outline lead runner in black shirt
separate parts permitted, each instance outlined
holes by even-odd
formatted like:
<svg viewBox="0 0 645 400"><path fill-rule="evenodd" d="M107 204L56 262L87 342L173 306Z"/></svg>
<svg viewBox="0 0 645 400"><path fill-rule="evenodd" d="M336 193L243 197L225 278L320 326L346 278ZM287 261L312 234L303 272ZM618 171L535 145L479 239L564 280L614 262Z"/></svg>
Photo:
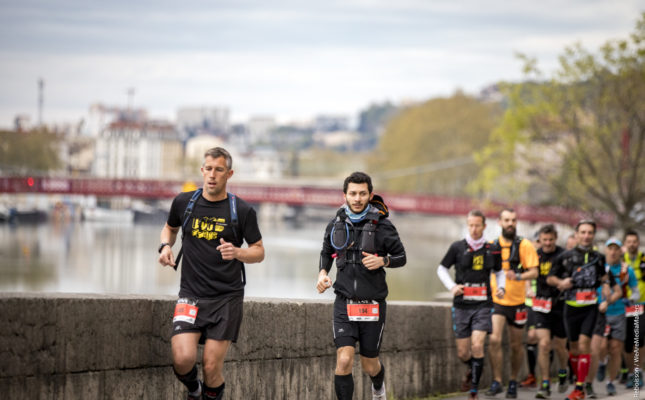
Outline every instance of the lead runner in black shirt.
<svg viewBox="0 0 645 400"><path fill-rule="evenodd" d="M232 158L226 150L218 147L207 150L201 170L203 177L203 192L196 199L192 213L187 216L186 209L195 192L181 193L173 201L167 222L162 230L159 261L163 266L175 266L172 246L176 240L180 227L185 226L183 234L183 258L179 299L175 308L171 343L174 369L176 376L188 389L188 399L222 399L224 390L223 364L228 349L237 339L242 318L244 288L243 263L258 263L264 259L264 250L255 212L246 202L236 196L235 202L238 218L237 224L232 224L231 202L226 189L227 181L233 175ZM203 383L199 380L196 365L198 343L203 343ZM245 248L241 247L244 241L249 245Z"/></svg>
<svg viewBox="0 0 645 400"><path fill-rule="evenodd" d="M486 336L492 329L491 315L492 301L490 283L490 274L495 272L498 284L497 297L503 297L505 290L505 276L501 269L501 247L493 243L487 243L483 235L486 226L484 214L478 210L473 210L468 213L467 219L468 233L465 238L452 244L438 267L437 272L443 284L453 295L452 317L458 355L459 359L467 365L468 371L462 383L462 391L470 390L469 399L478 399L478 386L484 364L484 343ZM455 281L450 276L447 269L455 265Z"/></svg>

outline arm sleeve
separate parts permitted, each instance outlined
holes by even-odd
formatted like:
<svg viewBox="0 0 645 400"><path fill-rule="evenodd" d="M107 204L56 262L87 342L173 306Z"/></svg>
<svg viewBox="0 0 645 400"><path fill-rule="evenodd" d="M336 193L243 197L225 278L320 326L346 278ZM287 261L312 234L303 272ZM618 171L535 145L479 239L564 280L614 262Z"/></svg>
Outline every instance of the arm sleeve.
<svg viewBox="0 0 645 400"><path fill-rule="evenodd" d="M387 220L382 223L382 231L384 235L384 242L387 253L389 255L390 261L388 268L396 268L404 266L407 262L405 250L397 231L393 224Z"/></svg>
<svg viewBox="0 0 645 400"><path fill-rule="evenodd" d="M448 290L450 291L456 284L451 277L447 268L442 265L439 265L437 269L437 273L441 281Z"/></svg>
<svg viewBox="0 0 645 400"><path fill-rule="evenodd" d="M328 224L325 232L323 241L322 248L320 255L319 266L319 271L325 269L328 273L332 267L333 261L332 254L336 253L331 244L330 239L331 229L333 225L333 221Z"/></svg>
<svg viewBox="0 0 645 400"><path fill-rule="evenodd" d="M505 290L505 280L506 280L505 276L505 272L501 270L499 270L495 272L495 275L498 288L504 288Z"/></svg>

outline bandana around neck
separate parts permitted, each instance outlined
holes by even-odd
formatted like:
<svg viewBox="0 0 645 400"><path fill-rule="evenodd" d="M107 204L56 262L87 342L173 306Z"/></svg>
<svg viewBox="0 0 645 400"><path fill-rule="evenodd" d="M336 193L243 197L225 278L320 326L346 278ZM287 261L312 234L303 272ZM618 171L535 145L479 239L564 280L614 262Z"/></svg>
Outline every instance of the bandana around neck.
<svg viewBox="0 0 645 400"><path fill-rule="evenodd" d="M344 206L345 207L345 211L351 222L355 223L363 220L366 214L367 214L371 207L369 203L367 206L360 214L353 213L350 208L346 203Z"/></svg>
<svg viewBox="0 0 645 400"><path fill-rule="evenodd" d="M485 242L485 239L483 234L481 238L476 240L472 238L470 234L468 232L466 235L466 240L469 246L475 251L479 250L480 248L484 246Z"/></svg>

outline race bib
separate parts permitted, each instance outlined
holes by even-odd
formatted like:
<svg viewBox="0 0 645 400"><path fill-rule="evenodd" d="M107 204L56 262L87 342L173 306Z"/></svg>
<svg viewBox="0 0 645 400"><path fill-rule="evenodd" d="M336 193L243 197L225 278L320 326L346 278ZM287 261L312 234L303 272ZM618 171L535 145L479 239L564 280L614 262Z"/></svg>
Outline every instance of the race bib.
<svg viewBox="0 0 645 400"><path fill-rule="evenodd" d="M589 305L597 303L596 291L593 289L578 289L575 293L576 299L576 303L583 305Z"/></svg>
<svg viewBox="0 0 645 400"><path fill-rule="evenodd" d="M611 326L608 324L606 324L605 327L603 334L603 337L608 337L610 335L611 331Z"/></svg>
<svg viewBox="0 0 645 400"><path fill-rule="evenodd" d="M347 314L350 321L379 321L379 303L375 301L355 301L349 300L347 304Z"/></svg>
<svg viewBox="0 0 645 400"><path fill-rule="evenodd" d="M476 285L470 286L464 286L463 291L463 300L479 301L483 301L487 300L487 288L484 283L480 286Z"/></svg>
<svg viewBox="0 0 645 400"><path fill-rule="evenodd" d="M627 306L626 307L625 309L626 317L634 317L638 316L643 315L643 305L639 304L635 305Z"/></svg>
<svg viewBox="0 0 645 400"><path fill-rule="evenodd" d="M550 312L552 308L552 302L551 298L535 297L533 300L532 305L532 309L537 312L546 313L550 313Z"/></svg>
<svg viewBox="0 0 645 400"><path fill-rule="evenodd" d="M195 301L183 298L179 299L176 305L173 319L173 323L178 322L186 322L192 324L196 323L195 322L198 311L198 308Z"/></svg>
<svg viewBox="0 0 645 400"><path fill-rule="evenodd" d="M515 315L515 323L519 325L523 325L527 322L528 314L527 310L525 309L517 309Z"/></svg>

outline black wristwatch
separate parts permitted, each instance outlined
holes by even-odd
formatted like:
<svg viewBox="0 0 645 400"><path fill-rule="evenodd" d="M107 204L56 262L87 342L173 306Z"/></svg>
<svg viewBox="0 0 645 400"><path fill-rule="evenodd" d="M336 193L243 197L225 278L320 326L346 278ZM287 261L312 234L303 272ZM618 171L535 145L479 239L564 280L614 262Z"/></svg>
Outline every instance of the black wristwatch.
<svg viewBox="0 0 645 400"><path fill-rule="evenodd" d="M161 253L161 252L165 246L170 246L170 243L164 242L160 244L158 248L158 252Z"/></svg>

